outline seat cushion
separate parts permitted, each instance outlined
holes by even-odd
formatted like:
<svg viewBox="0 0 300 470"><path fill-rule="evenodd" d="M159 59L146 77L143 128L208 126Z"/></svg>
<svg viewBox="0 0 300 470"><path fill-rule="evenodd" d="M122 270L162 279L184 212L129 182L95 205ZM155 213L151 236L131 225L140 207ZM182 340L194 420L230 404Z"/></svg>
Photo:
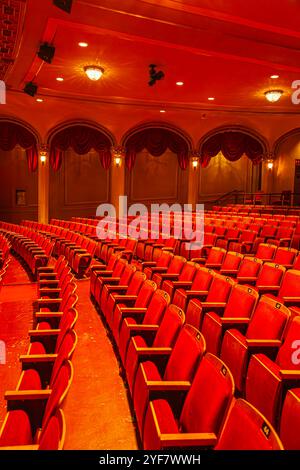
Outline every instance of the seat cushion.
<svg viewBox="0 0 300 470"><path fill-rule="evenodd" d="M5 419L5 423L0 439L0 446L4 447L5 446L30 445L32 444L32 437L31 424L28 416L26 412L22 410L16 410L8 412Z"/></svg>
<svg viewBox="0 0 300 470"><path fill-rule="evenodd" d="M157 434L154 418L152 412L153 411L159 427L160 433L164 434L167 433L178 433L179 431L177 423L174 417L173 413L169 404L166 400L159 399L151 402L152 406L148 407L146 415L144 429L143 446L145 450L160 450L160 444L159 437Z"/></svg>

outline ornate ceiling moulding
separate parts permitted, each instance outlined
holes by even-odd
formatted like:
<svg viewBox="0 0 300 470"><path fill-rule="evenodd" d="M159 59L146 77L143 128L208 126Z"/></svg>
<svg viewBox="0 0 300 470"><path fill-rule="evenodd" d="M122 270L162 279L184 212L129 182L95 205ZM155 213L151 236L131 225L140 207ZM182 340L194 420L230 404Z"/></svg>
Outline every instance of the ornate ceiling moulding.
<svg viewBox="0 0 300 470"><path fill-rule="evenodd" d="M26 0L0 0L0 80L5 80L10 69L15 61L21 37L22 28L25 16L26 4Z"/></svg>

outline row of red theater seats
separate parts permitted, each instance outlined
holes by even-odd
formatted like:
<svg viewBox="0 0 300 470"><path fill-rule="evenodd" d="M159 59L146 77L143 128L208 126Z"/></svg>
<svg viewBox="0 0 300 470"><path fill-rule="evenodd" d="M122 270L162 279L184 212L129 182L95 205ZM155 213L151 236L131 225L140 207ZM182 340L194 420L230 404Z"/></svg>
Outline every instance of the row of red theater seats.
<svg viewBox="0 0 300 470"><path fill-rule="evenodd" d="M207 250L219 242L224 242L224 239L219 239L220 234L206 234L204 242L205 242L204 248L196 250L191 250L186 248L186 242L173 239L164 240L164 239L152 241L139 240L135 251L136 241L128 239L119 240L117 239L103 242L98 241L94 254L100 259L106 262L108 249L118 249L132 256L134 254L137 259L144 260L156 260L162 249L177 252L189 259L201 260L201 257L207 256ZM85 245L94 244L87 238L82 238L80 234L72 232L67 232L63 234L53 226L45 226L35 223L39 229L48 227L53 233L56 231L57 236L60 235L56 242L54 252L57 254L65 254L68 258L70 264L78 273L80 262L84 272L89 265L92 258L90 253L88 257L81 250L86 249ZM275 263L282 264L291 267L294 261L296 250L289 250L279 249L274 259ZM212 264L216 267L224 255L224 250L213 249L211 253L217 259L208 259L208 265ZM231 242L228 246L233 246L233 248L238 248L236 243ZM65 234L66 239L60 236ZM225 262L225 267L230 268ZM276 248L272 247L273 253ZM165 244L158 243L159 241ZM272 256L267 259L272 259ZM128 245L126 250L126 244ZM255 256L260 257L260 255Z"/></svg>
<svg viewBox="0 0 300 470"><path fill-rule="evenodd" d="M53 243L46 238L35 231L19 225L11 224L4 222L0 222L0 231L5 238L9 241L13 250L24 260L31 271L34 277L36 277L38 268L47 265L53 250Z"/></svg>
<svg viewBox="0 0 300 470"><path fill-rule="evenodd" d="M270 217L274 216L288 216L286 217L300 216L300 211L299 207L295 206L292 207L290 206L267 205L259 204L261 205L247 204L232 204L234 205L227 204L229 205L221 206L215 205L212 209L213 212L219 212L231 214L252 215L261 215Z"/></svg>
<svg viewBox="0 0 300 470"><path fill-rule="evenodd" d="M230 352L226 335L233 335L236 331L231 327L240 324L237 306L242 309L242 326L248 325L245 342L251 342L251 347L260 344L262 352L269 346L280 346L284 331L288 331L284 345L289 342L297 321L290 322L290 311L279 300L264 296L258 301L258 294L253 288L236 284L231 280L199 266L198 273L202 272L210 289L204 294L203 290L197 293L203 300L194 304L194 300L189 303L185 315L182 309L170 303L171 297L164 289L168 290L168 283L175 285L176 281L164 280L161 291L157 286L164 278L148 266L141 272L113 253L107 266L92 267L91 294L104 317L118 351L132 398L140 435L145 449L159 449L169 447L213 447L217 449L281 449L281 444L272 426L258 410L244 400L233 398L236 379L240 391L237 369L239 365L239 356L235 357L234 350ZM224 338L224 348L220 359L209 351L205 336L193 324L196 317L202 316L206 307L207 315L213 315L214 306L220 314L220 309L225 309L224 316L231 320L231 325L227 321L228 331ZM281 414L280 435L287 448L300 448L299 439L295 441L291 430L299 417L299 390L287 391L284 408ZM235 309L235 318L227 317L230 309ZM191 263L183 263L186 268L197 270ZM213 344L212 333L209 329L209 347ZM296 326L300 329L300 316ZM151 279L146 280L146 272ZM259 339L254 335L259 332Z"/></svg>
<svg viewBox="0 0 300 470"><path fill-rule="evenodd" d="M66 426L63 412L61 406L70 388L73 377L73 369L71 359L77 343L77 337L74 329L78 316L76 306L78 298L75 292L77 287L72 276L65 260L62 256L56 263L54 267L38 267L38 293L39 297L36 302L37 310L34 315L34 329L29 331L30 343L26 354L19 357L22 367L16 390L6 392L5 397L7 401L7 413L0 434L0 450L58 450L63 448L66 431ZM65 278L69 281L65 287ZM56 286L62 285L60 289Z"/></svg>
<svg viewBox="0 0 300 470"><path fill-rule="evenodd" d="M3 267L9 257L11 246L11 245L8 241L4 236L0 235L0 269Z"/></svg>

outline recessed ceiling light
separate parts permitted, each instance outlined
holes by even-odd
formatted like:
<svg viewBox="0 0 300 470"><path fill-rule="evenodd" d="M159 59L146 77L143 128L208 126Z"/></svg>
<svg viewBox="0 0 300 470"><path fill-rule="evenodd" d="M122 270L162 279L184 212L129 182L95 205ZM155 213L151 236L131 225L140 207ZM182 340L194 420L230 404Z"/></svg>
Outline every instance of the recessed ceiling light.
<svg viewBox="0 0 300 470"><path fill-rule="evenodd" d="M182 81L177 81L176 84L178 86L183 86L184 84L184 82Z"/></svg>
<svg viewBox="0 0 300 470"><path fill-rule="evenodd" d="M56 80L60 82L63 82L64 80L64 78L62 77L57 77Z"/></svg>
<svg viewBox="0 0 300 470"><path fill-rule="evenodd" d="M160 113L166 113L166 112L163 108L162 110L161 108Z"/></svg>
<svg viewBox="0 0 300 470"><path fill-rule="evenodd" d="M36 101L40 103L44 101L43 99L39 98L37 98Z"/></svg>
<svg viewBox="0 0 300 470"><path fill-rule="evenodd" d="M216 99L213 97L208 97L209 102L210 101L214 101Z"/></svg>
<svg viewBox="0 0 300 470"><path fill-rule="evenodd" d="M279 78L279 75L275 74L270 76L271 79L275 79Z"/></svg>
<svg viewBox="0 0 300 470"><path fill-rule="evenodd" d="M88 43L84 42L80 42L78 43L79 47L85 48L88 47Z"/></svg>

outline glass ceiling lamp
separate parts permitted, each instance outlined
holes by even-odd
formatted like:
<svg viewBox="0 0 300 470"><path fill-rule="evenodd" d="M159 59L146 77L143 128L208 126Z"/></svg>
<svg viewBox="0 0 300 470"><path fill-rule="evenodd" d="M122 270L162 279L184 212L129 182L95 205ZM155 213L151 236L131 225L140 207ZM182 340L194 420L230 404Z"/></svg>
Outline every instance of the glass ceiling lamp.
<svg viewBox="0 0 300 470"><path fill-rule="evenodd" d="M99 66L91 65L92 66L88 66L84 67L84 70L88 78L92 81L97 81L100 79L104 72L104 70L103 68Z"/></svg>
<svg viewBox="0 0 300 470"><path fill-rule="evenodd" d="M281 90L270 90L264 93L266 98L269 102L274 103L278 101L281 97L283 95L283 91Z"/></svg>

